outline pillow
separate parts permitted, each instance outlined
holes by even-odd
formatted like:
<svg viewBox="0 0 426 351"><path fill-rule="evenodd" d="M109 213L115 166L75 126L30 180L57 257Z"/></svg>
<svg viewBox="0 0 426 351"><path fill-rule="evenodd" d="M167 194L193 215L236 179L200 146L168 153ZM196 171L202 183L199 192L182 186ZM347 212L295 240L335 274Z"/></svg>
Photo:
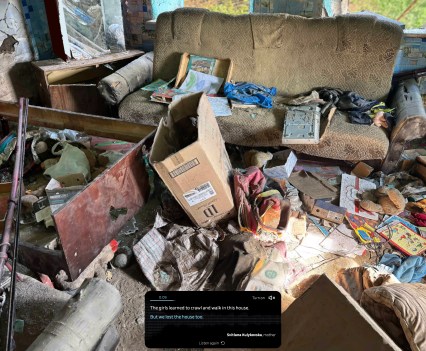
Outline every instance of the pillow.
<svg viewBox="0 0 426 351"><path fill-rule="evenodd" d="M406 283L396 284L369 288L365 290L361 298L360 304L376 321L384 330L402 349L416 351L426 350L426 285L418 283L414 284Z"/></svg>

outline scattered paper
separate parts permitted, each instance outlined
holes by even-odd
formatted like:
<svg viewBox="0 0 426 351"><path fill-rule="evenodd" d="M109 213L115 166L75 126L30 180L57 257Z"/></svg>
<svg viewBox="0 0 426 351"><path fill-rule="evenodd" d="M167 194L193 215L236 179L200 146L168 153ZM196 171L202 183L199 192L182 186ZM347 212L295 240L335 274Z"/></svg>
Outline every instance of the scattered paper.
<svg viewBox="0 0 426 351"><path fill-rule="evenodd" d="M360 179L356 177L351 175L343 174L342 176L340 198L340 206L346 208L347 212L371 219L376 220L378 219L378 214L372 212L366 211L360 207L360 200L358 195L368 190L376 189L376 185L373 183L366 180Z"/></svg>
<svg viewBox="0 0 426 351"><path fill-rule="evenodd" d="M216 117L229 116L233 115L229 105L228 100L226 97L214 97L208 96L208 99L212 107L214 113Z"/></svg>
<svg viewBox="0 0 426 351"><path fill-rule="evenodd" d="M168 84L169 83L161 79L158 79L153 82L141 88L141 90L150 91L152 92L157 91L160 89L167 87Z"/></svg>
<svg viewBox="0 0 426 351"><path fill-rule="evenodd" d="M207 94L217 94L222 84L224 79L216 76L206 74L192 70L189 70L187 76L182 84L179 89L190 92L204 92Z"/></svg>
<svg viewBox="0 0 426 351"><path fill-rule="evenodd" d="M341 224L334 230L321 242L320 246L329 252L341 256L348 256L361 255L365 252L365 248L359 244L352 234L352 230L348 229L345 224Z"/></svg>

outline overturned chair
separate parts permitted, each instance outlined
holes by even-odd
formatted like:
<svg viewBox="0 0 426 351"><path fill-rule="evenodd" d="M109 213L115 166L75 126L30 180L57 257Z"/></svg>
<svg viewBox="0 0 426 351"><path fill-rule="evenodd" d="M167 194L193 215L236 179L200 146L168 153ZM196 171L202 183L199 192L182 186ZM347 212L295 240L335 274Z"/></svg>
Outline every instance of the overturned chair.
<svg viewBox="0 0 426 351"><path fill-rule="evenodd" d="M99 89L109 103L119 104L119 117L129 121L155 126L167 112L167 106L149 101L150 93L137 88L153 79L170 80L177 74L181 53L186 52L197 55L219 58L230 58L234 64L232 79L236 81L247 81L271 87L277 87L278 95L291 96L307 93L318 87L328 87L357 92L366 98L384 101L389 94L394 66L402 35L402 29L392 23L369 16L346 15L333 18L310 19L286 14L255 14L232 16L201 9L190 9L186 8L164 13L157 18L155 52L147 54L100 82ZM323 121L320 143L316 145L286 145L297 151L319 157L351 161L374 160L382 162L382 167L387 173L395 168L401 156L406 141L426 136L426 116L416 82L412 79L401 83L387 104L396 107L397 123L391 135L379 127L351 124L344 113L337 112L330 121ZM254 108L248 112L244 109L234 109L232 116L217 118L224 140L229 143L250 147L280 146L286 110L284 106L271 109Z"/></svg>

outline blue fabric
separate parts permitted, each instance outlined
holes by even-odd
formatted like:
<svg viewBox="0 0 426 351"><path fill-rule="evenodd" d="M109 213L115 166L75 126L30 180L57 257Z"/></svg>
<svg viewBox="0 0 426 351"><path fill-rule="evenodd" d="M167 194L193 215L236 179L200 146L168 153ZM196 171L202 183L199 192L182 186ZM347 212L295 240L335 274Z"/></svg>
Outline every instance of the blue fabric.
<svg viewBox="0 0 426 351"><path fill-rule="evenodd" d="M381 259L379 263L388 266L393 274L403 283L416 283L420 282L423 277L426 276L426 258L419 256L411 256L403 260L400 256L393 254L384 254Z"/></svg>
<svg viewBox="0 0 426 351"><path fill-rule="evenodd" d="M239 82L235 84L229 83L225 83L224 92L227 98L238 101L245 104L255 104L265 108L272 108L273 106L272 96L276 96L276 88L274 87L268 88L264 86L251 83L243 82Z"/></svg>

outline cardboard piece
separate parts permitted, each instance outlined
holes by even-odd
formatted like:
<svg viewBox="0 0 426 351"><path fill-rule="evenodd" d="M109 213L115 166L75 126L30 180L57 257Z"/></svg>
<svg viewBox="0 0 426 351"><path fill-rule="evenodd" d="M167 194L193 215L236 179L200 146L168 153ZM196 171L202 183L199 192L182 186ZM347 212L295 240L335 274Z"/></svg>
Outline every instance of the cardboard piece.
<svg viewBox="0 0 426 351"><path fill-rule="evenodd" d="M321 200L317 200L311 212L311 214L315 216L326 220L334 223L341 224L345 217L346 209Z"/></svg>
<svg viewBox="0 0 426 351"><path fill-rule="evenodd" d="M169 106L169 112L167 117L161 121L155 136L150 156L150 162L170 191L194 223L202 227L208 226L222 219L230 217L234 214L234 204L229 179L232 169L218 125L212 109L206 95L201 93L197 93L183 97Z"/></svg>
<svg viewBox="0 0 426 351"><path fill-rule="evenodd" d="M386 333L352 297L341 287L329 279L326 275L321 275L299 298L294 301L282 315L281 324L281 345L280 350L290 351L321 350L343 350L348 351L371 350L391 351L401 350Z"/></svg>
<svg viewBox="0 0 426 351"><path fill-rule="evenodd" d="M299 237L304 237L306 234L307 226L307 222L306 215L298 211L293 211L289 219L287 227L287 231L294 236L298 238Z"/></svg>
<svg viewBox="0 0 426 351"><path fill-rule="evenodd" d="M363 162L359 162L354 168L351 172L351 174L359 178L365 178L367 177L373 172L374 168L370 166Z"/></svg>
<svg viewBox="0 0 426 351"><path fill-rule="evenodd" d="M290 150L285 150L273 154L273 158L267 162L262 172L268 177L275 179L280 179L280 180L289 178L297 162L297 158L294 152Z"/></svg>
<svg viewBox="0 0 426 351"><path fill-rule="evenodd" d="M76 185L77 186L72 186L64 188L59 188L52 190L46 190L46 194L48 198L52 214L59 210L64 206L77 194L84 189L84 186L80 186Z"/></svg>
<svg viewBox="0 0 426 351"><path fill-rule="evenodd" d="M333 199L337 194L337 189L329 184L326 180L315 174L309 172L301 171L299 172L293 172L289 178L289 182L301 192L307 195L316 200L321 199Z"/></svg>

